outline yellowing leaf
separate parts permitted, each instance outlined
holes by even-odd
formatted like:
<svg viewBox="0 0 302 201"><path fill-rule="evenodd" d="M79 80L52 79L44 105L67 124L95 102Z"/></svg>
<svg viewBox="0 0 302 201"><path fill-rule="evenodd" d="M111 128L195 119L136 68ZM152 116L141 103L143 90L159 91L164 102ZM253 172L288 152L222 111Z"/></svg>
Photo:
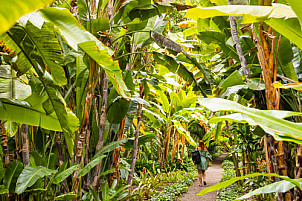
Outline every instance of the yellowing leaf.
<svg viewBox="0 0 302 201"><path fill-rule="evenodd" d="M1 0L0 19L1 23L0 30L0 35L1 35L10 29L20 17L26 14L34 11L43 7L48 6L51 2L52 4L53 0L21 0L23 1L15 0L3 0L2 2Z"/></svg>
<svg viewBox="0 0 302 201"><path fill-rule="evenodd" d="M285 89L292 88L299 91L302 91L302 82L293 83L289 84L285 84L283 85L282 83L278 82L274 83L273 86L277 88L281 88Z"/></svg>
<svg viewBox="0 0 302 201"><path fill-rule="evenodd" d="M186 16L187 18L191 18L195 20L199 18L210 18L218 16L229 16L227 15L236 16L243 16L242 23L251 23L272 18L286 18L284 19L292 18L296 18L297 16L291 8L292 7L281 4L273 4L273 6L260 6L238 5L221 6L209 7L203 7L193 8L188 10Z"/></svg>
<svg viewBox="0 0 302 201"><path fill-rule="evenodd" d="M190 21L184 21L179 23L178 26L181 27L196 27L197 26L197 22L192 20Z"/></svg>
<svg viewBox="0 0 302 201"><path fill-rule="evenodd" d="M145 130L145 126L144 126L143 122L141 122L140 127L140 133L143 133L145 135L146 134L144 130ZM135 126L136 128L137 126L137 119L133 119L133 123Z"/></svg>

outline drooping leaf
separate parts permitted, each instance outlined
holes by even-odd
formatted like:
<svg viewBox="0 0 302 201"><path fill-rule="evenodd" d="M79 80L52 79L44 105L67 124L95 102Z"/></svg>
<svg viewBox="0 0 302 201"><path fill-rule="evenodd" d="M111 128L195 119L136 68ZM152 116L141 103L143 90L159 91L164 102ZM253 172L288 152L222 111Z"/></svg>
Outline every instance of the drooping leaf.
<svg viewBox="0 0 302 201"><path fill-rule="evenodd" d="M292 42L296 44L299 48L302 48L302 32L300 22L299 23L298 19L292 18L294 19L285 19L287 20L281 19L272 18L270 19L265 21L266 23L278 32L284 36Z"/></svg>
<svg viewBox="0 0 302 201"><path fill-rule="evenodd" d="M175 8L173 6L168 3L156 2L157 3L147 5L145 6L138 7L134 9L132 9L129 13L129 17L132 21L133 20L136 18L140 18L138 19L144 20L148 19L157 15L162 15L160 14L166 13L173 12L171 11Z"/></svg>
<svg viewBox="0 0 302 201"><path fill-rule="evenodd" d="M78 177L86 175L88 172L98 164L99 164L101 160L105 157L106 157L105 155L101 155L100 157L95 158L91 161L82 169L78 172L78 176L80 176Z"/></svg>
<svg viewBox="0 0 302 201"><path fill-rule="evenodd" d="M194 19L201 18L210 18L218 16L229 16L227 15L236 16L243 16L242 23L246 24L261 21L272 18L296 18L297 16L291 8L292 7L282 4L273 4L273 6L260 6L238 5L221 6L209 7L201 7L189 9L186 14L186 17Z"/></svg>
<svg viewBox="0 0 302 201"><path fill-rule="evenodd" d="M183 128L179 121L172 120L174 124L174 125L177 130L181 135L185 136L186 140L193 146L196 147L197 144L196 143L192 137L191 138L190 132Z"/></svg>
<svg viewBox="0 0 302 201"><path fill-rule="evenodd" d="M10 100L4 99L0 99L4 107L0 107L0 119L3 120L13 121L17 123L31 125L35 126L39 126L45 129L57 131L62 131L62 128L57 118L54 114L48 115L45 114L47 113L43 110L41 101L42 97L37 95L38 94L34 94L26 99L26 102L14 102ZM70 110L66 108L67 110L68 120L71 125L71 129L74 131L78 128L78 121L76 117Z"/></svg>
<svg viewBox="0 0 302 201"><path fill-rule="evenodd" d="M25 0L21 2L17 0L13 0L11 1L5 1L1 2L0 17L1 24L0 31L0 36L11 28L21 16L47 6L53 2L53 0Z"/></svg>
<svg viewBox="0 0 302 201"><path fill-rule="evenodd" d="M107 117L106 117L110 123L112 123L117 124L121 122L127 113L130 105L131 101L124 99L120 96L116 90L117 89L111 89L110 92L108 99L107 113ZM124 79L127 86L130 90L133 90L134 88L133 79L130 71L128 71L124 73Z"/></svg>
<svg viewBox="0 0 302 201"><path fill-rule="evenodd" d="M10 189L8 190L14 194L17 181L18 178L23 169L23 164L20 160L16 160L11 163L10 164L7 168L5 172L4 178L3 181L4 186L6 189Z"/></svg>
<svg viewBox="0 0 302 201"><path fill-rule="evenodd" d="M200 32L197 36L198 38L208 44L212 43L216 43L217 44L224 50L224 54L226 54L230 56L238 61L240 61L236 51L235 48L227 44L227 38L225 34L219 32L207 31L203 31L205 32Z"/></svg>
<svg viewBox="0 0 302 201"><path fill-rule="evenodd" d="M54 200L70 200L75 199L79 196L78 195L71 192L68 193L64 194L63 194L55 197Z"/></svg>
<svg viewBox="0 0 302 201"><path fill-rule="evenodd" d="M53 181L54 184L58 184L64 180L69 176L77 169L79 168L79 165L77 164L75 165L74 165L67 169L61 172L57 175L55 177Z"/></svg>
<svg viewBox="0 0 302 201"><path fill-rule="evenodd" d="M162 65L168 69L172 72L179 75L181 77L186 81L190 83L190 84L195 83L201 91L206 98L206 94L205 93L198 83L193 74L193 73L188 70L183 64L179 62L175 59L167 55L161 53L155 52L153 52L153 56L156 62L160 63Z"/></svg>
<svg viewBox="0 0 302 201"><path fill-rule="evenodd" d="M302 21L302 11L301 13L302 9L302 6L300 1L298 0L286 0L289 4L298 17L301 23Z"/></svg>
<svg viewBox="0 0 302 201"><path fill-rule="evenodd" d="M78 44L80 48L84 51L94 60L104 69L108 77L115 88L118 92L123 98L127 99L131 96L130 95L129 91L124 81L123 80L122 72L119 66L117 61L113 61L112 59L106 50L99 50L95 42L93 41L89 41L82 43Z"/></svg>
<svg viewBox="0 0 302 201"><path fill-rule="evenodd" d="M94 156L93 159L97 158L106 153L112 151L117 148L121 146L125 143L127 142L127 138L124 138L124 139L117 141L112 142L98 150Z"/></svg>
<svg viewBox="0 0 302 201"><path fill-rule="evenodd" d="M67 117L67 113L64 100L58 90L58 86L54 82L50 75L49 75L48 71L43 71L40 64L44 63L46 69L47 64L41 61L42 55L43 54L36 45L36 39L29 37L30 33L25 29L19 26L14 26L8 33L9 36L14 42L22 51L22 52L26 58L34 68L39 77L39 79L42 83L49 99L54 110L54 113L59 121L60 124L63 131L67 132L70 135L72 135L72 129L69 122ZM34 56L36 52L39 56ZM36 48L30 48L34 46Z"/></svg>
<svg viewBox="0 0 302 201"><path fill-rule="evenodd" d="M52 76L54 83L60 86L66 84L67 82L65 75L65 72L62 66L64 63L64 59L62 53L61 47L55 35L54 30L54 26L49 23L44 23L40 29L32 24L33 23L28 22L25 27L28 33L34 42L38 53L31 52L32 56L39 64L41 68L49 71Z"/></svg>
<svg viewBox="0 0 302 201"><path fill-rule="evenodd" d="M273 177L271 176L276 177L284 179L286 181L290 182L299 187L300 187L300 185L299 183L301 179L297 180L298 179L290 179L289 177L285 176L281 176L277 174L273 173L268 174L262 173L252 173L254 174L250 174L240 177L236 177L231 179L217 184L210 187L204 189L196 195L203 195L210 192L224 188L236 182L237 181L243 180L247 178L260 176Z"/></svg>
<svg viewBox="0 0 302 201"><path fill-rule="evenodd" d="M264 111L252 108L245 107L235 102L228 100L217 98L213 98L209 99L199 99L199 105L206 107L212 111L229 111L238 112L246 115L254 121L248 123L260 125L264 130L280 140L282 139L287 141L302 142L302 135L301 133L302 129L302 125L298 123L294 123L289 121L278 118L275 114L279 113L275 110L269 111ZM283 117L289 115L288 111L284 111L279 114L283 113ZM297 116L298 115L300 116L298 112Z"/></svg>
<svg viewBox="0 0 302 201"><path fill-rule="evenodd" d="M152 134L147 134L140 136L139 135L138 142L138 146L144 145L145 143L150 142L156 137L156 134L154 134L150 133ZM126 143L123 145L122 145L125 149L129 149L133 148L134 138L129 138L127 142L128 143Z"/></svg>
<svg viewBox="0 0 302 201"><path fill-rule="evenodd" d="M89 41L94 41L99 49L102 50L107 50L111 56L114 52L105 46L95 37L82 26L81 26L68 9L64 9L52 7L48 7L39 11L39 14L45 19L51 22L57 27L58 27L61 33L67 41L67 42L73 49L78 50L78 44L83 43Z"/></svg>
<svg viewBox="0 0 302 201"><path fill-rule="evenodd" d="M56 170L52 170L41 166L37 167L33 168L35 167L26 166L21 173L17 181L16 189L16 193L19 194L23 193L27 188L32 186L38 179L54 174L58 171Z"/></svg>
<svg viewBox="0 0 302 201"><path fill-rule="evenodd" d="M242 77L238 71L237 69L236 71L235 71L219 84L219 88L227 88L232 86L244 84L243 79L242 81Z"/></svg>
<svg viewBox="0 0 302 201"><path fill-rule="evenodd" d="M283 181L276 182L265 186L252 191L244 195L237 199L238 200L248 199L249 198L255 195L262 194L275 193L280 192L284 192L288 191L294 187L296 186L292 183L288 181L282 180ZM297 182L301 183L302 181L301 179L297 179Z"/></svg>
<svg viewBox="0 0 302 201"><path fill-rule="evenodd" d="M299 91L302 91L302 83L300 82L288 84L283 84L279 82L275 83L272 85L277 88L281 88L286 89L292 88Z"/></svg>

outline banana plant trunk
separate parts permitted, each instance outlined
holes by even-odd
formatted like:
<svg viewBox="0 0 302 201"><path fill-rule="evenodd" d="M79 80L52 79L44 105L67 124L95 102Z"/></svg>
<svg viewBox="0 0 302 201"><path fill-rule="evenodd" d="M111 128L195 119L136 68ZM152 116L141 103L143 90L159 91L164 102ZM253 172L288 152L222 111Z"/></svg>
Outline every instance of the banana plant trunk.
<svg viewBox="0 0 302 201"><path fill-rule="evenodd" d="M276 41L276 35L275 31L270 28L265 26L263 22L258 23L258 36L254 33L257 31L253 29L252 34L253 39L254 43L257 48L257 56L262 69L262 74L265 85L266 106L268 110L279 110L280 100L280 90L274 87L272 83L276 82L277 76L277 64L278 52L280 47L281 39L281 35L279 38L277 43L277 47L275 47ZM283 176L288 176L288 167L286 166L287 162L286 160L287 158L285 153L288 148L287 147L288 144L281 141L275 141L271 135L267 134L266 136L268 145L267 143L274 171L276 174L280 174ZM278 200L282 201L285 200L292 200L292 194L288 191L284 193L278 193ZM265 37L266 32L271 33L273 37L269 38ZM275 181L278 181L277 177Z"/></svg>
<svg viewBox="0 0 302 201"><path fill-rule="evenodd" d="M10 158L9 151L8 140L5 128L5 122L1 122L0 124L1 138L2 142L1 142L3 154L4 156L4 167L8 167L8 166L10 163Z"/></svg>
<svg viewBox="0 0 302 201"><path fill-rule="evenodd" d="M119 181L119 163L120 153L121 147L119 147L114 150L112 164L111 163L111 168L115 168L116 170L115 172L109 175L109 182L110 188L112 184L114 179L118 179ZM127 117L125 117L122 121L119 126L119 129L117 139L118 141L122 139L123 138L123 134L125 129L125 125Z"/></svg>
<svg viewBox="0 0 302 201"><path fill-rule="evenodd" d="M298 144L297 147L296 159L296 163L295 178L298 179L302 177L302 145ZM302 194L301 190L297 187L295 187L294 192L294 199L292 200L297 201L302 200Z"/></svg>
<svg viewBox="0 0 302 201"><path fill-rule="evenodd" d="M59 164L60 167L63 165L64 161L62 147L62 141L60 136L60 132L56 132L56 134L55 134L58 152L58 156Z"/></svg>
<svg viewBox="0 0 302 201"><path fill-rule="evenodd" d="M96 147L96 151L102 148L104 143L104 138L106 119L107 100L108 98L108 84L109 80L107 75L104 71L103 76L103 87L102 94L101 111L99 127L99 136L98 143ZM92 182L92 186L95 190L97 188L100 175L101 165L101 161L95 168L93 173Z"/></svg>
<svg viewBox="0 0 302 201"><path fill-rule="evenodd" d="M22 155L23 163L24 169L25 167L30 165L29 152L28 134L28 128L27 124L23 124L21 127L22 144Z"/></svg>

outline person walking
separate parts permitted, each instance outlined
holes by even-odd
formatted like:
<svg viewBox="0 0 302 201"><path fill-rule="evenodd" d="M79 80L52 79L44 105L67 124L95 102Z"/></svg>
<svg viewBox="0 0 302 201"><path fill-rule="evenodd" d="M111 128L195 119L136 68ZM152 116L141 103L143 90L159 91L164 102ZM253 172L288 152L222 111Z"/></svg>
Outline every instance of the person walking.
<svg viewBox="0 0 302 201"><path fill-rule="evenodd" d="M201 162L199 164L195 164L195 168L198 169L198 178L200 183L199 187L200 186L206 185L206 177L205 172L208 168L209 164L209 160L211 157L211 156L207 150L206 145L205 147L204 141L200 140L199 143L198 150L201 158Z"/></svg>

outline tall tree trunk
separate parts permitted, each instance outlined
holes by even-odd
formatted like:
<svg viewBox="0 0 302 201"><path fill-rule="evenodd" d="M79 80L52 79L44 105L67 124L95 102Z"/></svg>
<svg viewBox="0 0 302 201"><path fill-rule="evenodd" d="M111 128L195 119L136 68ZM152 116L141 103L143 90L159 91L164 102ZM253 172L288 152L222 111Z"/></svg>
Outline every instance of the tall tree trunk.
<svg viewBox="0 0 302 201"><path fill-rule="evenodd" d="M8 167L9 163L10 165L10 160L9 149L7 136L5 128L5 122L1 122L0 127L1 134L1 138L2 142L1 142L3 154L4 156L4 167Z"/></svg>
<svg viewBox="0 0 302 201"><path fill-rule="evenodd" d="M101 111L99 127L99 136L98 143L96 147L96 151L102 148L103 147L104 139L105 128L106 118L107 101L108 97L108 81L109 81L108 77L104 71L103 76L103 91L102 96ZM95 168L93 173L92 182L92 186L95 190L97 188L100 175L101 165L101 161Z"/></svg>
<svg viewBox="0 0 302 201"><path fill-rule="evenodd" d="M141 120L142 110L142 104L138 103L138 110L137 115L138 113L137 120L137 124L135 136L132 152L132 158L130 168L130 172L129 172L127 185L129 185L129 194L130 194L133 177L134 173L134 169L136 161L137 156L138 144L138 139L140 131ZM143 97L143 83L141 83L140 86L140 95L142 99Z"/></svg>
<svg viewBox="0 0 302 201"><path fill-rule="evenodd" d="M22 152L23 164L24 168L29 165L30 165L29 152L28 134L28 128L27 124L23 124L21 127L22 144Z"/></svg>

